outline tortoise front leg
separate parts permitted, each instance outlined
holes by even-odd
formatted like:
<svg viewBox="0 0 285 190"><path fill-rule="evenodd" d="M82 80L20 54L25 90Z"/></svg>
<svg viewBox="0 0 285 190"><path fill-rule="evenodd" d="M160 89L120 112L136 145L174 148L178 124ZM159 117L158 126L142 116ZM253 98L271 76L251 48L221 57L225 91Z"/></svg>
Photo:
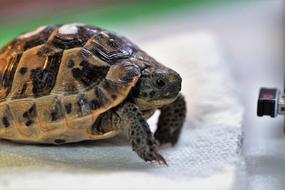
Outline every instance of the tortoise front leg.
<svg viewBox="0 0 285 190"><path fill-rule="evenodd" d="M119 116L121 118L121 122L120 125L123 125L124 128L127 128L128 132L128 137L130 142L132 146L133 151L137 153L139 157L146 161L156 161L159 163L167 164L165 160L158 152L156 143L148 124L145 119L142 113L136 105L132 103L126 102L128 103L124 103L117 108L116 107L115 111Z"/></svg>
<svg viewBox="0 0 285 190"><path fill-rule="evenodd" d="M186 114L186 103L184 97L180 93L176 100L172 103L161 108L161 115L160 113L157 129L154 135L154 137L158 140L160 144L171 143L173 146L177 143L183 124L185 120Z"/></svg>

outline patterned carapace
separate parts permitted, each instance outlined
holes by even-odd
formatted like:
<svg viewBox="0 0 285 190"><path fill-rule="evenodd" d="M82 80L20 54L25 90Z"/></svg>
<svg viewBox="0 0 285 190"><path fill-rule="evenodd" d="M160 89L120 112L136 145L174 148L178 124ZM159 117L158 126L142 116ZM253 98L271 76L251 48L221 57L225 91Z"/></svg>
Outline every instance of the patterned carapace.
<svg viewBox="0 0 285 190"><path fill-rule="evenodd" d="M106 130L100 129L100 134L94 134L92 126L99 115L110 108L116 106L126 98L130 90L134 86L140 75L140 71L145 65L136 64L138 59L143 59L146 54L125 38L100 28L93 26L78 24L67 24L41 27L34 31L20 36L5 46L0 52L0 138L26 142L56 143L74 142L89 139L105 138L114 135L112 129ZM151 61L146 58L146 63Z"/></svg>

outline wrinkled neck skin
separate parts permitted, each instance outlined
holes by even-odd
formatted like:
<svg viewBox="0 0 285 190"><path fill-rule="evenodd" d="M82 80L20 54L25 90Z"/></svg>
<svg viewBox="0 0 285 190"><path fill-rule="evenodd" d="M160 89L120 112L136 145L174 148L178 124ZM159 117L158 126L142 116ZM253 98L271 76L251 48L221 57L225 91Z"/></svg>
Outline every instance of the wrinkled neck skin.
<svg viewBox="0 0 285 190"><path fill-rule="evenodd" d="M159 100L151 102L146 101L143 99L137 98L133 98L132 100L139 108L139 109L143 114L146 119L148 119L154 114L157 109L161 108L166 105L173 103L176 99L177 97L173 99L161 100Z"/></svg>

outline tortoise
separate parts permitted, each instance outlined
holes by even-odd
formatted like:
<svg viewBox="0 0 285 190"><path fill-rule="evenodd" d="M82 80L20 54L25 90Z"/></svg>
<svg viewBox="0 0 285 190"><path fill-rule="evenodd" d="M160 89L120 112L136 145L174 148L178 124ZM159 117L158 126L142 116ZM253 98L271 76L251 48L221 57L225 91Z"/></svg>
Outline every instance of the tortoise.
<svg viewBox="0 0 285 190"><path fill-rule="evenodd" d="M31 32L20 35L1 49L0 54L0 138L21 143L41 144L54 144L58 145L87 140L94 140L110 138L124 131L127 135L133 150L145 161L155 161L166 164L165 160L158 151L158 145L169 143L175 145L178 140L186 115L186 104L183 96L180 92L182 79L177 72L161 64L126 38L117 34L96 26L72 23L71 24L43 26ZM146 120L151 117L158 108L161 112L158 121L157 130L153 135Z"/></svg>

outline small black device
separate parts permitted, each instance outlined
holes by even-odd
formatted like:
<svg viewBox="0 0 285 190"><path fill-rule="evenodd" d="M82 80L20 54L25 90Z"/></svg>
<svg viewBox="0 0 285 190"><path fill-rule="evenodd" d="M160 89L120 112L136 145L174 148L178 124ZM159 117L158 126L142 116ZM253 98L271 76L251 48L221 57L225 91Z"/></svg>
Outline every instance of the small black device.
<svg viewBox="0 0 285 190"><path fill-rule="evenodd" d="M276 88L261 88L259 94L257 106L257 115L261 117L267 115L267 116L276 117L279 115L285 115L285 97L284 93L282 96L280 90Z"/></svg>

